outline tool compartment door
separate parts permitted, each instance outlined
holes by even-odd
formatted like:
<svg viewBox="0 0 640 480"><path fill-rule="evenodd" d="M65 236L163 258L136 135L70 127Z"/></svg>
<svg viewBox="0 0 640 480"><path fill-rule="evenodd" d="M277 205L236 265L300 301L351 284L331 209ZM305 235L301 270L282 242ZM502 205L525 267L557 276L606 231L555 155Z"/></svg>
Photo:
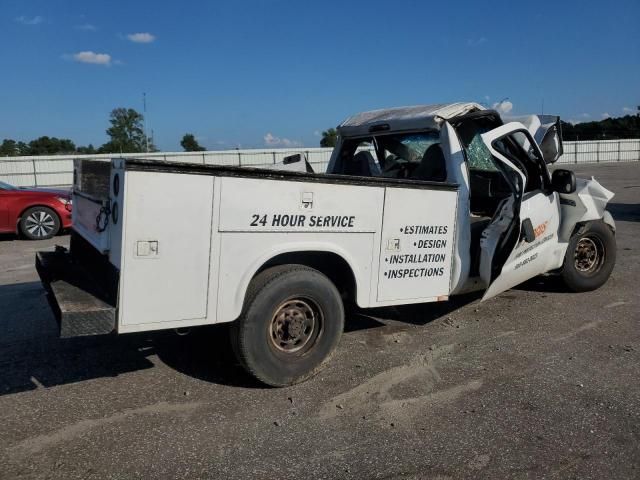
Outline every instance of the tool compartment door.
<svg viewBox="0 0 640 480"><path fill-rule="evenodd" d="M206 318L210 255L214 180L211 176L132 171L127 173L125 199L126 205L120 220L124 222L123 265L121 276L119 309L120 313L119 331L128 331L161 328L171 322L191 321Z"/></svg>
<svg viewBox="0 0 640 480"><path fill-rule="evenodd" d="M423 301L432 301L449 294L457 201L457 191L419 188L414 189L402 188L386 188L377 290L377 301L382 304L405 303L417 303Z"/></svg>

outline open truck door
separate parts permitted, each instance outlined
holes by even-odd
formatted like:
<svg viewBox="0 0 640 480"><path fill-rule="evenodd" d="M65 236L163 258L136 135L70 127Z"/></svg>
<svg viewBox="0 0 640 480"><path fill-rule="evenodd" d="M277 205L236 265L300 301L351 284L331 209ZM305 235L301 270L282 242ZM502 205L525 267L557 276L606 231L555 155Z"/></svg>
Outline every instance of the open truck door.
<svg viewBox="0 0 640 480"><path fill-rule="evenodd" d="M520 122L513 122L492 130L482 135L482 139L498 164L513 193L502 201L488 227L483 231L481 239L480 277L488 287L482 300L488 299L535 276L545 273L557 261L556 254L560 214L558 194L547 188L527 190L527 176L513 153L518 151L514 148L504 149L505 144L510 143L511 147L528 143L530 148L534 149L535 158L542 162L544 157L528 129Z"/></svg>

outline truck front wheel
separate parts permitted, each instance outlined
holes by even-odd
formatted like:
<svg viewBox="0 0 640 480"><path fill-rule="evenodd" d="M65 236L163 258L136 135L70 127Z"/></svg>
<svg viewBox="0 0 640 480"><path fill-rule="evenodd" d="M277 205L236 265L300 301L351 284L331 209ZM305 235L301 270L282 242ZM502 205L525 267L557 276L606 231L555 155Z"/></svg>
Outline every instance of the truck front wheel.
<svg viewBox="0 0 640 480"><path fill-rule="evenodd" d="M258 274L249 285L242 314L230 329L232 343L238 360L251 375L269 386L287 386L306 380L318 372L337 346L344 327L344 309L341 297L335 285L320 271L301 265L284 265L270 268Z"/></svg>
<svg viewBox="0 0 640 480"><path fill-rule="evenodd" d="M615 237L609 226L602 221L593 221L584 225L570 238L565 257L561 276L566 286L572 291L579 292L594 290L603 285L609 277L614 267L616 256L616 244Z"/></svg>

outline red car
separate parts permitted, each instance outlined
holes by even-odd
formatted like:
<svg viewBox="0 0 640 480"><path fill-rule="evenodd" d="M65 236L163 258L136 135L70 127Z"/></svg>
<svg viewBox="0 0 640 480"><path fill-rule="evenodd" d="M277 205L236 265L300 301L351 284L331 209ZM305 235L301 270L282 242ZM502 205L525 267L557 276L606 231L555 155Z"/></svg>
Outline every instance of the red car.
<svg viewBox="0 0 640 480"><path fill-rule="evenodd" d="M36 240L51 238L61 231L71 226L71 191L65 190L44 189L15 187L0 181L0 233L18 233L29 239Z"/></svg>

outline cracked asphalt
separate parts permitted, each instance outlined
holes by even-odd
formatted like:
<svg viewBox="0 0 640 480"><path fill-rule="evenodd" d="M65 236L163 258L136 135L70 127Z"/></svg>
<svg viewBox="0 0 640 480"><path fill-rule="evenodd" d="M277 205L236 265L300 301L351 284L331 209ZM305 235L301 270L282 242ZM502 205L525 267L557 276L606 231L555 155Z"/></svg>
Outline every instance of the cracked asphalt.
<svg viewBox="0 0 640 480"><path fill-rule="evenodd" d="M0 239L0 478L86 478L240 478L327 478L444 479L475 478L640 479L640 323L640 163L575 166L578 176L594 176L616 194L609 207L617 223L618 261L609 282L597 292L566 294L553 278L537 278L482 304L476 296L457 298L447 303L362 311L350 314L341 344L328 366L314 379L286 389L264 388L248 378L234 360L224 327L210 327L182 337L166 332L61 340L33 266L34 252L68 242L65 236L42 242L28 242L8 236Z"/></svg>

